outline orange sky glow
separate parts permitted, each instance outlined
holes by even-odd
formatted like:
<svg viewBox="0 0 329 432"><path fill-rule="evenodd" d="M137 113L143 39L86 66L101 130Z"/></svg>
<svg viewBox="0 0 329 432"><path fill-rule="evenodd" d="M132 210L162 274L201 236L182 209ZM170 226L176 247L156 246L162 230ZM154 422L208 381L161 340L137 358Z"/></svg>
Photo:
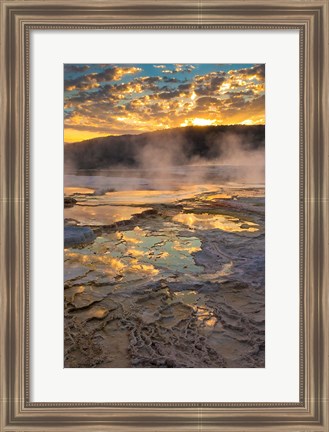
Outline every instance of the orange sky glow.
<svg viewBox="0 0 329 432"><path fill-rule="evenodd" d="M111 135L136 134L151 131L177 127L240 124L248 125L265 124L265 66L256 64L236 65L175 64L159 65L144 64L138 65L69 65L64 67L64 142L71 143L93 138Z"/></svg>

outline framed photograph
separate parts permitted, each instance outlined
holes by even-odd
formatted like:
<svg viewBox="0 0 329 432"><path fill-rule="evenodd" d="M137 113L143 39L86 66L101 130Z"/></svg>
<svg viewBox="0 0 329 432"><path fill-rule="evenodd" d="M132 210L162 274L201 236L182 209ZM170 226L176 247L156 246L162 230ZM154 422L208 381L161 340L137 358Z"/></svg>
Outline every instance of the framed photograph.
<svg viewBox="0 0 329 432"><path fill-rule="evenodd" d="M328 1L200 1L193 4L186 1L149 2L104 0L91 5L84 1L1 1L1 273L1 431L103 430L107 431L178 430L184 431L253 430L329 431L328 318L328 75Z"/></svg>

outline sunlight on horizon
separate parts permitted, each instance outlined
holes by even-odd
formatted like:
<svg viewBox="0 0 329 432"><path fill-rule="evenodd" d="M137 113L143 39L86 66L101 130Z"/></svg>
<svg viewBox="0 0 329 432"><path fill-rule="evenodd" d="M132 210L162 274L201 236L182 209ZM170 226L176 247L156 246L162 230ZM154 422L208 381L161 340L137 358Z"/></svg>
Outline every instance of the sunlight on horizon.
<svg viewBox="0 0 329 432"><path fill-rule="evenodd" d="M168 64L164 65L152 64L65 64L64 71L64 143L79 142L107 136L131 135L189 126L259 125L265 123L265 64Z"/></svg>

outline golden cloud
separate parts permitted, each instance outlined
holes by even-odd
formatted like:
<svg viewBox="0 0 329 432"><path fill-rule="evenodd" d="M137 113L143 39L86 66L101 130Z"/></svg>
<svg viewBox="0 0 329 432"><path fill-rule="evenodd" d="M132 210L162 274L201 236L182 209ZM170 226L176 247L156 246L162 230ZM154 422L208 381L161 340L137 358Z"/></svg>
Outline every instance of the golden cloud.
<svg viewBox="0 0 329 432"><path fill-rule="evenodd" d="M170 69L163 65L153 65L162 72L169 70L173 73L179 72L178 78L166 79L162 76L140 76L130 78L122 82L123 77L141 72L141 68L133 66L122 67L112 66L99 73L88 73L65 83L68 94L65 99L65 142L73 142L84 133L86 139L99 133L99 136L127 133L137 133L165 128L169 128L190 125L245 124L264 124L265 114L265 102L264 65L225 72L221 71L195 75L189 79L181 77L183 70L193 70L193 65L174 64Z"/></svg>

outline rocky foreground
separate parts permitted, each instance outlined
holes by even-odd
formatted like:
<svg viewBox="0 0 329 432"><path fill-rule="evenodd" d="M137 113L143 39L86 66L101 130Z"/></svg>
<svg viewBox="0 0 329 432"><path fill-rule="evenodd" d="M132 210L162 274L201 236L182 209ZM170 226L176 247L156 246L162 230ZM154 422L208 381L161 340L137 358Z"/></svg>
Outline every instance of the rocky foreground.
<svg viewBox="0 0 329 432"><path fill-rule="evenodd" d="M115 193L100 197L76 194L65 211L66 220L64 305L65 315L65 367L103 367L218 368L257 368L265 366L265 228L264 189L243 189L236 187L229 190L218 189L196 194L192 197L159 204L151 198L144 205L139 201L129 205L113 204ZM118 206L124 207L124 212L116 210Z"/></svg>

